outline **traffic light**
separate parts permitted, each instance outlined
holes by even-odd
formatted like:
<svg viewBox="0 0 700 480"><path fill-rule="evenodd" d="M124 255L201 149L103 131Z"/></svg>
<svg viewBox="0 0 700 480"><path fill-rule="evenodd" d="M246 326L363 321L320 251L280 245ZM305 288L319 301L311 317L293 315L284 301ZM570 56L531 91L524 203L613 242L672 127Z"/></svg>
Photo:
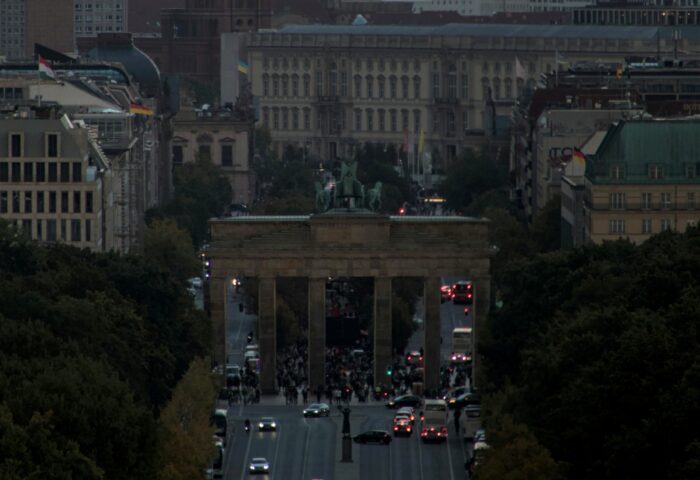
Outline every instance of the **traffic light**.
<svg viewBox="0 0 700 480"><path fill-rule="evenodd" d="M386 368L386 375L388 376L392 376L393 370L391 365L388 365Z"/></svg>

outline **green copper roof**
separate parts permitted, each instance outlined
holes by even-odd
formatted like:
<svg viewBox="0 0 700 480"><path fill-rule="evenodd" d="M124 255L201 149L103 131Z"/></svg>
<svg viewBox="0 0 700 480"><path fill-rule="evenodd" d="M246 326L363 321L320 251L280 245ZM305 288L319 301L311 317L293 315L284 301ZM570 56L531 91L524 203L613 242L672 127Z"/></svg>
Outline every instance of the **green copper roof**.
<svg viewBox="0 0 700 480"><path fill-rule="evenodd" d="M594 183L660 184L679 183L700 183L700 118L674 120L645 120L621 121L611 126L596 153L588 157L586 177ZM622 166L624 176L621 180L612 178L610 173L613 166ZM662 179L650 179L649 170L653 166L661 167ZM686 172L689 165L698 170L696 174L689 177Z"/></svg>

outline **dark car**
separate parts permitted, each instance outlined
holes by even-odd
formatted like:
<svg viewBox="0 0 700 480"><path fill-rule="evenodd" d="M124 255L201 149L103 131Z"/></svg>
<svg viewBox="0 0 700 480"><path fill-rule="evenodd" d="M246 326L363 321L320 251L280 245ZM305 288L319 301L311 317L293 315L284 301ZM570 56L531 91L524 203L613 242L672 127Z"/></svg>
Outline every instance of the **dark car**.
<svg viewBox="0 0 700 480"><path fill-rule="evenodd" d="M415 408L417 408L422 405L422 401L420 397L413 395L402 395L398 396L386 403L387 408L397 408L409 406Z"/></svg>
<svg viewBox="0 0 700 480"><path fill-rule="evenodd" d="M453 304L464 303L470 305L473 301L473 286L472 282L468 281L459 281L452 285L452 298Z"/></svg>
<svg viewBox="0 0 700 480"><path fill-rule="evenodd" d="M404 435L411 436L413 429L413 424L408 417L401 418L395 419L393 427L394 436Z"/></svg>
<svg viewBox="0 0 700 480"><path fill-rule="evenodd" d="M480 405L480 394L473 392L466 392L448 401L448 405L450 409L458 408L462 408L471 405Z"/></svg>
<svg viewBox="0 0 700 480"><path fill-rule="evenodd" d="M364 444L370 443L383 444L387 444L391 443L392 438L388 432L380 430L372 430L360 434L354 437L354 442Z"/></svg>
<svg viewBox="0 0 700 480"><path fill-rule="evenodd" d="M263 431L276 431L277 427L277 425L273 417L262 417L258 425L258 430L262 432Z"/></svg>
<svg viewBox="0 0 700 480"><path fill-rule="evenodd" d="M330 413L330 408L327 404L323 403L313 403L303 410L303 417L317 417L324 416L328 417Z"/></svg>

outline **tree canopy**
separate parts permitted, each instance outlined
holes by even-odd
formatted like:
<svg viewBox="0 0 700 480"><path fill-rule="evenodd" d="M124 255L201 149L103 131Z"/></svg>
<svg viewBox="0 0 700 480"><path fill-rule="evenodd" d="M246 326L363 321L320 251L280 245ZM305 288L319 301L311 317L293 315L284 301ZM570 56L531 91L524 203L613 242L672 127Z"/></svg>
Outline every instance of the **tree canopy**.
<svg viewBox="0 0 700 480"><path fill-rule="evenodd" d="M576 480L634 478L687 479L700 477L700 464L697 459L700 436L694 426L700 422L700 330L697 323L700 310L700 231L694 228L683 234L663 232L639 246L623 241L537 255L507 264L496 282L504 305L493 311L481 336L479 348L484 359L483 388L486 392L504 392L506 409L518 423L525 424L555 460L568 466L568 478Z"/></svg>
<svg viewBox="0 0 700 480"><path fill-rule="evenodd" d="M156 416L170 397L173 388L194 357L209 355L209 323L202 313L196 310L183 284L166 265L144 257L94 253L59 244L43 247L26 239L12 226L0 221L0 451L0 478L22 478L151 479L158 472Z"/></svg>

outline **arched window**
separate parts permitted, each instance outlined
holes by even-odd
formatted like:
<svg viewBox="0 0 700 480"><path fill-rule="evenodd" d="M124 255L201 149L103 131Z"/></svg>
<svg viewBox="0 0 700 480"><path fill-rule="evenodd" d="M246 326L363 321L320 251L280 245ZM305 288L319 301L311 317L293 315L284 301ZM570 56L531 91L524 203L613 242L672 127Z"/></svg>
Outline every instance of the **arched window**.
<svg viewBox="0 0 700 480"><path fill-rule="evenodd" d="M278 97L279 95L279 76L275 73L272 78L273 91L272 93L274 97Z"/></svg>
<svg viewBox="0 0 700 480"><path fill-rule="evenodd" d="M334 63L332 63L330 68L329 77L329 95L334 96L337 94L337 86L338 74L337 65Z"/></svg>
<svg viewBox="0 0 700 480"><path fill-rule="evenodd" d="M413 79L414 94L413 98L415 99L419 99L421 95L421 79L420 77L416 75Z"/></svg>
<svg viewBox="0 0 700 480"><path fill-rule="evenodd" d="M397 97L397 88L398 90L397 81L397 77L393 75L392 75L389 82L390 84L390 98L392 99L396 99Z"/></svg>
<svg viewBox="0 0 700 480"><path fill-rule="evenodd" d="M355 98L361 98L362 94L362 90L361 83L362 80L360 75L355 75L354 78L354 94Z"/></svg>
<svg viewBox="0 0 700 480"><path fill-rule="evenodd" d="M373 86L374 80L372 75L367 75L366 78L366 90L367 98L372 98L373 96Z"/></svg>
<svg viewBox="0 0 700 480"><path fill-rule="evenodd" d="M377 80L378 82L378 95L380 99L386 98L385 97L385 77L382 75L380 75Z"/></svg>
<svg viewBox="0 0 700 480"><path fill-rule="evenodd" d="M295 130L299 130L299 110L297 107L293 107L295 108L292 108L292 129Z"/></svg>
<svg viewBox="0 0 700 480"><path fill-rule="evenodd" d="M487 101L490 97L490 83L488 78L483 76L482 81L482 98Z"/></svg>
<svg viewBox="0 0 700 480"><path fill-rule="evenodd" d="M391 108L390 113L390 130L395 133L398 129L398 117L397 110Z"/></svg>
<svg viewBox="0 0 700 480"><path fill-rule="evenodd" d="M269 96L269 75L267 74L263 74L262 79L263 84L263 88L262 95L265 97Z"/></svg>
<svg viewBox="0 0 700 480"><path fill-rule="evenodd" d="M299 77L297 74L293 74L291 78L292 78L292 96L294 97L298 97L299 93Z"/></svg>
<svg viewBox="0 0 700 480"><path fill-rule="evenodd" d="M453 99L457 98L457 70L455 65L451 64L448 68L447 91L447 97Z"/></svg>
<svg viewBox="0 0 700 480"><path fill-rule="evenodd" d="M287 74L283 74L282 77L282 96L284 97L288 97L289 95L289 77Z"/></svg>
<svg viewBox="0 0 700 480"><path fill-rule="evenodd" d="M308 98L309 96L310 98L310 75L308 74L304 74L303 77L303 96Z"/></svg>
<svg viewBox="0 0 700 480"><path fill-rule="evenodd" d="M408 76L405 75L401 77L402 93L401 97L404 99L408 99L409 97L409 80Z"/></svg>
<svg viewBox="0 0 700 480"><path fill-rule="evenodd" d="M366 126L367 131L373 131L374 112L373 109L367 109L366 112Z"/></svg>
<svg viewBox="0 0 700 480"><path fill-rule="evenodd" d="M492 82L492 86L493 98L498 101L501 97L501 83L500 79L501 78L495 77Z"/></svg>
<svg viewBox="0 0 700 480"><path fill-rule="evenodd" d="M504 87L505 89L504 94L504 98L508 99L512 99L513 97L512 84L512 79L508 78L507 77L504 81Z"/></svg>
<svg viewBox="0 0 700 480"><path fill-rule="evenodd" d="M269 107L263 107L263 124L267 127L269 127Z"/></svg>

